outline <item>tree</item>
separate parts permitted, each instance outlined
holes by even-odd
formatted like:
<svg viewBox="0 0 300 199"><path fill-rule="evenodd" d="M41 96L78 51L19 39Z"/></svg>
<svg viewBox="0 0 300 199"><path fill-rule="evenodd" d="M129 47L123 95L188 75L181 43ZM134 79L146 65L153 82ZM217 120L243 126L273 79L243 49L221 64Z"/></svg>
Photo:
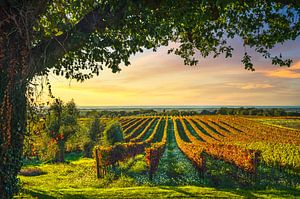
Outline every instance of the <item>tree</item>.
<svg viewBox="0 0 300 199"><path fill-rule="evenodd" d="M73 100L72 100L65 105L64 105L62 101L58 99L56 99L51 105L49 109L48 123L49 133L49 134L53 141L57 143L58 149L56 156L56 161L60 162L64 162L65 152L65 144L69 137L75 133L77 129L77 118L79 113Z"/></svg>
<svg viewBox="0 0 300 199"><path fill-rule="evenodd" d="M118 142L122 142L124 141L124 137L123 132L121 125L118 121L112 120L107 124L103 133L103 135L102 144L105 145L109 146L113 145Z"/></svg>
<svg viewBox="0 0 300 199"><path fill-rule="evenodd" d="M105 125L104 127L103 123L100 123L99 117L94 117L94 118L89 131L89 136L92 141L98 142L102 136L101 135L101 134L104 130Z"/></svg>
<svg viewBox="0 0 300 199"><path fill-rule="evenodd" d="M282 58L281 55L272 55L269 51L275 44L298 38L300 25L299 18L299 1L273 0L246 0L242 1L234 0L221 1L199 0L184 0L180 1L162 0L129 0L123 1L101 0L6 0L0 2L0 135L0 192L4 198L10 198L17 190L17 174L21 167L21 156L24 137L26 116L26 91L36 76L48 74L50 70L56 74L81 81L98 74L103 67L111 68L113 72L118 72L120 63L130 64L129 57L138 52L142 52L144 48L153 50L162 45L166 45L170 42L176 42L180 44L178 48L170 49L170 51L182 57L185 64L194 65L198 62L194 56L197 51L204 57L211 55L215 57L224 54L226 58L231 57L233 49L227 42L228 38L239 37L243 40L244 45L253 49L267 59L271 59L273 65L291 65L291 60ZM250 55L245 51L242 61L246 69L253 70Z"/></svg>
<svg viewBox="0 0 300 199"><path fill-rule="evenodd" d="M84 146L85 156L88 157L92 157L92 154L94 146L98 143L99 143L101 138L102 138L104 129L105 127L103 123L101 122L100 121L98 116L95 116L90 126L88 134L89 140Z"/></svg>

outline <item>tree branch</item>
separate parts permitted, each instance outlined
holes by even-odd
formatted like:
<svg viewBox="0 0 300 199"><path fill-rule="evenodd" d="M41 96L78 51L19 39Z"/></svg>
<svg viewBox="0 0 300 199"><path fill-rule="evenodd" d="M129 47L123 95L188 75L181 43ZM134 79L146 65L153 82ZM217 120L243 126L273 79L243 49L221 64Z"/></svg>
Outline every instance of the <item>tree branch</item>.
<svg viewBox="0 0 300 199"><path fill-rule="evenodd" d="M98 8L94 10L89 13L81 20L76 24L72 30L61 35L42 42L31 50L30 56L31 56L29 64L30 71L27 79L32 79L35 75L42 74L45 69L51 67L69 51L74 51L84 46L88 41L90 34L96 31L104 31L106 27L113 25L119 24L124 15L125 6L124 2L119 8L112 13L109 5L103 8Z"/></svg>

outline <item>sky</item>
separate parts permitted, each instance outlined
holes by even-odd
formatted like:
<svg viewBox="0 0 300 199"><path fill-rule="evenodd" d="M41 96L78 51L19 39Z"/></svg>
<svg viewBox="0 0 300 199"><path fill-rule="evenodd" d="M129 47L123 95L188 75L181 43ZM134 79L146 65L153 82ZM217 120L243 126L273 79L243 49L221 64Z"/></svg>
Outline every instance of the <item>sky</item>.
<svg viewBox="0 0 300 199"><path fill-rule="evenodd" d="M272 51L277 56L280 52L284 56L293 59L294 63L290 68L276 66L272 66L270 60L266 60L248 49L252 56L256 72L246 71L240 61L244 52L244 48L241 44L241 40L235 39L230 42L235 49L232 58L226 59L222 55L215 59L211 57L207 58L203 58L199 57L199 62L197 66L185 66L181 58L175 55L167 54L167 50L171 47L160 47L157 52L148 51L132 56L130 60L131 66L121 66L121 72L115 74L109 69L104 69L99 76L81 83L64 79L51 74L50 78L53 94L57 97L65 101L74 99L76 104L80 106L133 106L137 105L141 106L162 105L209 105L258 106L296 106L300 105L300 39L293 41L288 41L281 45L276 46Z"/></svg>

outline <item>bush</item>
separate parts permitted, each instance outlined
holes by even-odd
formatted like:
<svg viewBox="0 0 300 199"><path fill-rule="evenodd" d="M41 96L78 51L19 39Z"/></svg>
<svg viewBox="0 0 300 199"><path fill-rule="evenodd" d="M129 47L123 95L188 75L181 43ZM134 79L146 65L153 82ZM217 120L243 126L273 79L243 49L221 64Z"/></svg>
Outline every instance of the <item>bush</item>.
<svg viewBox="0 0 300 199"><path fill-rule="evenodd" d="M106 127L103 134L102 144L108 146L114 145L115 143L119 142L123 142L124 140L123 131L121 125L118 121L112 120L114 121L109 122Z"/></svg>

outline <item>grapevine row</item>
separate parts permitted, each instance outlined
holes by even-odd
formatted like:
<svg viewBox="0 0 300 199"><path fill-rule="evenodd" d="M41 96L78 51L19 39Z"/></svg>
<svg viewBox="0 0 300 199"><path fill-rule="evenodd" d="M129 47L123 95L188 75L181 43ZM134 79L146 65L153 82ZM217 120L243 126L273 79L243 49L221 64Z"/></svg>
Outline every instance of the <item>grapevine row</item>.
<svg viewBox="0 0 300 199"><path fill-rule="evenodd" d="M184 131L189 138L192 142L192 143L202 147L207 154L217 159L220 159L226 162L236 165L237 167L242 169L248 172L255 173L256 173L257 166L259 158L259 152L254 150L248 150L237 146L218 143L209 143L199 142L196 138L195 140L189 131L184 124L183 124L184 130ZM180 119L182 123L182 119Z"/></svg>
<svg viewBox="0 0 300 199"><path fill-rule="evenodd" d="M132 132L132 133L125 137L125 142L133 141L132 139L136 138L138 135L142 135L146 133L150 128L153 123L156 119L154 118L152 119L151 120L151 121L147 123L147 125L140 134L139 131ZM146 124L145 122L144 124Z"/></svg>
<svg viewBox="0 0 300 199"><path fill-rule="evenodd" d="M176 120L177 119L173 118L174 131L175 135L175 139L177 143L179 148L187 157L193 164L200 173L204 173L205 171L205 159L203 155L202 156L203 151L203 147L202 147L199 145L192 143L186 142L182 140L179 134L177 125Z"/></svg>
<svg viewBox="0 0 300 199"><path fill-rule="evenodd" d="M122 128L125 129L137 121L139 118L130 118L123 126L122 124Z"/></svg>
<svg viewBox="0 0 300 199"><path fill-rule="evenodd" d="M257 122L251 121L247 119L237 118L229 118L228 121L235 125L244 132L252 136L254 136L258 139L263 139L267 141L274 142L288 143L293 144L300 145L299 131L286 129L281 129L277 127L270 126L262 124L258 124Z"/></svg>
<svg viewBox="0 0 300 199"><path fill-rule="evenodd" d="M155 138L158 136L159 130L160 125L161 127L162 122L162 118L163 120L162 116L156 124L154 129L152 133L145 141L149 143L153 143Z"/></svg>
<svg viewBox="0 0 300 199"><path fill-rule="evenodd" d="M129 131L137 125L139 124L139 122L143 121L143 118L138 118L140 119L135 119L132 123L131 122L129 126L128 124L128 126L123 128L124 135L125 134L129 133L127 132Z"/></svg>
<svg viewBox="0 0 300 199"><path fill-rule="evenodd" d="M125 137L125 142L131 141L129 140L137 136L140 132L140 130L145 129L145 125L146 126L150 123L151 123L156 119L152 118L154 119L146 118L148 119L143 119L145 120L141 121L141 123L131 127L135 129L133 129L129 130L132 132L128 132Z"/></svg>
<svg viewBox="0 0 300 199"><path fill-rule="evenodd" d="M143 139L146 135L148 131L151 127L153 123L158 119L156 118L155 118L149 123L148 123L147 127L138 135L134 137L129 141L134 142L139 142L143 140ZM158 123L160 121L159 119Z"/></svg>
<svg viewBox="0 0 300 199"><path fill-rule="evenodd" d="M147 165L149 169L150 180L152 180L154 173L157 171L158 167L159 161L163 155L163 154L165 150L167 138L168 120L168 118L167 117L165 124L163 132L163 134L161 142L154 143L149 146L151 147L146 148L145 151L145 156ZM147 143L147 140L146 141Z"/></svg>
<svg viewBox="0 0 300 199"><path fill-rule="evenodd" d="M195 122L203 129L212 137L217 140L220 141L225 137L223 136L222 136L216 133L210 128L202 121L197 118L193 118L195 119L191 119Z"/></svg>
<svg viewBox="0 0 300 199"><path fill-rule="evenodd" d="M207 142L211 143L212 142L217 142L215 141L217 140L212 137L202 132L195 124L191 119L187 118L186 119L186 120L191 126L200 138Z"/></svg>

